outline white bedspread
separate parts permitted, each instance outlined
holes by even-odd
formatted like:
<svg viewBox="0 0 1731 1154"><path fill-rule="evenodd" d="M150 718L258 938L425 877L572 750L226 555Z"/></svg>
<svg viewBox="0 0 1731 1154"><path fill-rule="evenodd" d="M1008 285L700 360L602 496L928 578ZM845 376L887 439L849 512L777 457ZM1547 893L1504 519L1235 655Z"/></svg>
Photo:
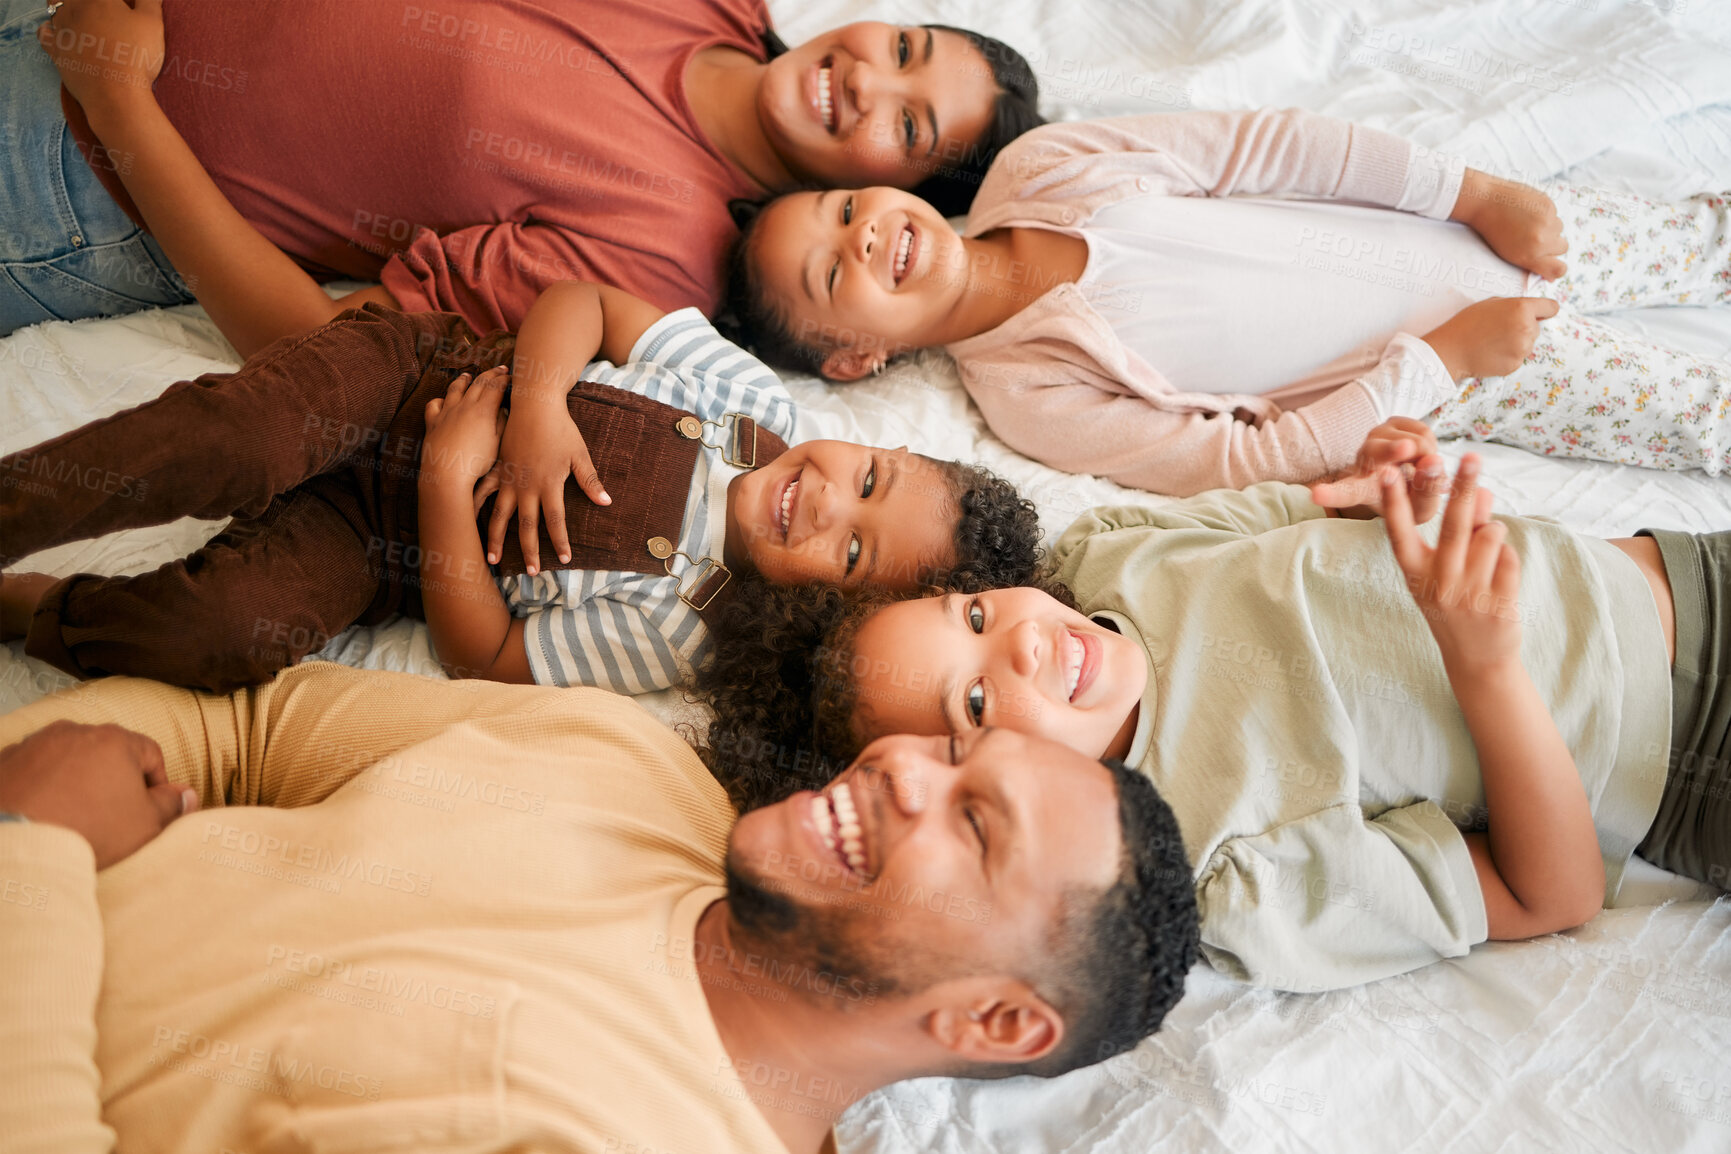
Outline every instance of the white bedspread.
<svg viewBox="0 0 1731 1154"><path fill-rule="evenodd" d="M1199 966L1166 1030L1133 1053L1053 1082L916 1082L867 1098L842 1121L846 1151L1268 1151L1731 1151L1731 900L1650 903L1703 893L1652 870L1634 870L1620 908L1565 936L1477 949L1467 958L1363 989L1321 996L1280 996L1236 986ZM1291 0L960 0L776 0L771 6L790 43L849 19L936 21L988 30L1031 56L1053 116L1096 116L1191 107L1304 106L1395 131L1506 176L1565 179L1663 198L1731 187L1731 4L1724 0L1573 0L1452 4L1405 0L1353 7ZM0 341L0 452L10 452L154 396L171 381L234 367L235 355L195 307L90 323L42 325ZM1013 454L981 427L945 358L930 356L844 390L805 379L792 386L818 431L981 461L1010 477L1037 501L1049 536L1092 503L1160 500L1092 478L1066 477ZM1698 531L1731 527L1731 481L1550 460L1490 445L1481 450L1503 507L1609 536L1650 525ZM217 525L186 521L65 547L32 559L29 567L56 572L138 572L196 548ZM340 636L324 655L352 664L440 675L421 624L401 621ZM1714 357L1731 352L1731 310L1630 314L1624 322ZM17 643L0 650L0 712L67 684L63 675L21 656ZM693 716L673 692L645 702L670 721Z"/></svg>

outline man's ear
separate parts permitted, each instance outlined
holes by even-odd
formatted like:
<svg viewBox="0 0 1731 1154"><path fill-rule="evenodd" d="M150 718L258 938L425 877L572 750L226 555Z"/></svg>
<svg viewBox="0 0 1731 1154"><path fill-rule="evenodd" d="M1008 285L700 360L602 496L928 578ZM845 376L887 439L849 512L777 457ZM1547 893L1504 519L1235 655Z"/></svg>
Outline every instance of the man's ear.
<svg viewBox="0 0 1731 1154"><path fill-rule="evenodd" d="M886 358L877 354L870 354L851 349L833 349L825 356L821 369L822 375L829 379L839 381L857 381L882 366Z"/></svg>
<svg viewBox="0 0 1731 1154"><path fill-rule="evenodd" d="M1003 977L981 977L956 983L940 1006L928 1014L923 1027L934 1042L968 1064L1023 1064L1037 1061L1051 1054L1063 1042L1064 1022L1058 1011L1020 980Z"/></svg>

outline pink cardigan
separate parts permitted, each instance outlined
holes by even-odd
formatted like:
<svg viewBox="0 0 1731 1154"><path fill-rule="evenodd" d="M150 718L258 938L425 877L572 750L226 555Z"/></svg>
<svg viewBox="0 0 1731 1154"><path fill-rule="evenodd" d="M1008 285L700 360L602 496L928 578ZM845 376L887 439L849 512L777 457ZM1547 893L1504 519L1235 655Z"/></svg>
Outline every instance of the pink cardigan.
<svg viewBox="0 0 1731 1154"><path fill-rule="evenodd" d="M1073 282L1051 289L1001 326L947 347L988 424L1013 449L1067 472L1099 474L1129 486L1182 496L1217 487L1239 488L1264 480L1306 482L1351 465L1365 434L1384 418L1372 390L1362 383L1284 388L1265 395L1182 393L1118 338ZM970 238L1010 225L1078 233L1099 209L1135 195L1272 195L1357 201L1444 219L1453 211L1463 167L1387 133L1299 110L1168 113L1049 125L1029 132L1002 152L982 184L965 231ZM1391 342L1377 373L1447 381L1440 359L1422 341L1402 333Z"/></svg>

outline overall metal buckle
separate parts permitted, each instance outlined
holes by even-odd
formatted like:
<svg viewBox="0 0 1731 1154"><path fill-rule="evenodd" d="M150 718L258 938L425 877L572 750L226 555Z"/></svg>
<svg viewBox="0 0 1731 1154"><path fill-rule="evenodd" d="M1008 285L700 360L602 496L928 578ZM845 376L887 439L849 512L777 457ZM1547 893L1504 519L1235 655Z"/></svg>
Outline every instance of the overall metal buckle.
<svg viewBox="0 0 1731 1154"><path fill-rule="evenodd" d="M679 583L676 590L678 598L698 612L702 613L731 579L731 572L725 564L707 556L695 558L676 548L664 537L657 536L649 539L646 545L651 555L663 561L664 570ZM674 574L670 563L674 557L684 558L691 567L683 578Z"/></svg>
<svg viewBox="0 0 1731 1154"><path fill-rule="evenodd" d="M758 442L757 433L757 423L751 418L741 413L726 413L722 422L708 421L695 422L692 418L683 418L679 423L680 432L692 439L698 439L704 446L721 452L726 463L732 467L749 470L757 467ZM701 431L705 427L713 428L724 434L727 444L712 444L701 436ZM750 427L749 457L744 450L748 447L742 444L742 422ZM699 425L697 435L687 431L691 424Z"/></svg>

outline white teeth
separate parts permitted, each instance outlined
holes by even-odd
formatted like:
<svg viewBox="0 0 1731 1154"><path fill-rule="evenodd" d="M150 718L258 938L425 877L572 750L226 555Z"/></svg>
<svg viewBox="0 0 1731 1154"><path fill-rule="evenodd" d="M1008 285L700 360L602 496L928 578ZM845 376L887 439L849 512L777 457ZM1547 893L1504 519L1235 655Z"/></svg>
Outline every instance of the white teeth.
<svg viewBox="0 0 1731 1154"><path fill-rule="evenodd" d="M839 840L840 848L850 868L857 873L864 874L867 863L863 850L862 828L858 820L858 814L851 797L851 792L845 782L837 785L831 796L839 829Z"/></svg>
<svg viewBox="0 0 1731 1154"><path fill-rule="evenodd" d="M906 270L909 255L914 237L912 229L905 226L898 245L894 266L895 277L899 280Z"/></svg>
<svg viewBox="0 0 1731 1154"><path fill-rule="evenodd" d="M780 510L780 530L785 538L789 529L789 519L792 502L799 483L797 478L788 484L782 496Z"/></svg>
<svg viewBox="0 0 1731 1154"><path fill-rule="evenodd" d="M817 79L818 95L821 115L826 127L832 129L836 127L831 89L831 70L828 66L818 69Z"/></svg>
<svg viewBox="0 0 1731 1154"><path fill-rule="evenodd" d="M829 804L822 794L814 796L812 804L814 820L820 833L827 842L833 840L834 824Z"/></svg>
<svg viewBox="0 0 1731 1154"><path fill-rule="evenodd" d="M1084 658L1084 650L1081 641L1073 634L1066 632L1066 638L1069 643L1068 647L1069 667L1067 671L1068 690L1067 697L1073 700L1078 686Z"/></svg>

